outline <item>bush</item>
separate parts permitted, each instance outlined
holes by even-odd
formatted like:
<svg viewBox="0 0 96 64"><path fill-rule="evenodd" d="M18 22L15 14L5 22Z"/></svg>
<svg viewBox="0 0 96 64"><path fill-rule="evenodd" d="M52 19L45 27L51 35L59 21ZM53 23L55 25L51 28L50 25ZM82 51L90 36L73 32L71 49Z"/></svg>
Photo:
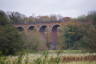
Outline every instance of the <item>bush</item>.
<svg viewBox="0 0 96 64"><path fill-rule="evenodd" d="M0 52L4 55L9 55L17 53L16 52L21 50L23 45L22 39L21 39L19 34L15 28L10 24L10 21L7 16L3 11L0 11Z"/></svg>

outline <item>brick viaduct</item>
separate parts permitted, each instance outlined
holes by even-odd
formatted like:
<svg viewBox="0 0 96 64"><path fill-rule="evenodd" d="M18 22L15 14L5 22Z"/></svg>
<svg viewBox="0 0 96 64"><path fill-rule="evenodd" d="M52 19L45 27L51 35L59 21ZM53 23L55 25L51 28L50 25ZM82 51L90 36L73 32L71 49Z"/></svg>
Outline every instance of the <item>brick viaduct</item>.
<svg viewBox="0 0 96 64"><path fill-rule="evenodd" d="M20 31L26 31L28 33L30 31L35 30L39 32L43 35L43 37L44 39L46 35L45 32L51 32L51 42L49 50L50 49L56 49L57 42L58 32L59 31L61 31L58 29L62 29L59 27L62 27L65 23L65 21L54 21L52 22L34 22L27 24L29 23L23 24L14 24L15 27Z"/></svg>
<svg viewBox="0 0 96 64"><path fill-rule="evenodd" d="M64 22L59 22L55 21L57 22L45 22L37 23L25 24L14 24L15 27L20 31L31 31L35 29L36 30L40 32L51 31L57 31L58 26L59 27L61 27L66 23Z"/></svg>

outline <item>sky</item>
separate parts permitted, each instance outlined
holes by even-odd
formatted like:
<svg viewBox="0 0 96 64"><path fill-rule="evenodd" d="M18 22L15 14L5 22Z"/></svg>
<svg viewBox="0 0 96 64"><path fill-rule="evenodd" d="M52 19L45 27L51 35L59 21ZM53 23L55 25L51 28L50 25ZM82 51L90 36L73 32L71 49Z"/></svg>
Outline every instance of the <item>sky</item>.
<svg viewBox="0 0 96 64"><path fill-rule="evenodd" d="M57 15L60 15L66 17L66 16L69 17L77 17L81 15L84 15L85 13L85 15L91 11L96 11L96 0L0 0L0 10L4 10L5 12L12 11L19 12L26 15L26 16L30 16L35 15L33 16L42 15L40 16L49 15L55 15L53 14Z"/></svg>

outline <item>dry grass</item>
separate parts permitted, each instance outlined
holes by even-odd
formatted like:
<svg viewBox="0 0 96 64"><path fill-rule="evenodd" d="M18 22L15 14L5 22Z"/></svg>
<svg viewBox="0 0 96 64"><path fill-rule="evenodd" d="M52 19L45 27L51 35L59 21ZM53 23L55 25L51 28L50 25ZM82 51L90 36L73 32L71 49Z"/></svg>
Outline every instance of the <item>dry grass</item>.
<svg viewBox="0 0 96 64"><path fill-rule="evenodd" d="M0 58L0 64L96 64L96 54L95 53L93 54L87 54L89 53L83 54L70 54L56 53L46 53L42 54L29 54L17 56L11 56L3 57L5 56L1 57Z"/></svg>

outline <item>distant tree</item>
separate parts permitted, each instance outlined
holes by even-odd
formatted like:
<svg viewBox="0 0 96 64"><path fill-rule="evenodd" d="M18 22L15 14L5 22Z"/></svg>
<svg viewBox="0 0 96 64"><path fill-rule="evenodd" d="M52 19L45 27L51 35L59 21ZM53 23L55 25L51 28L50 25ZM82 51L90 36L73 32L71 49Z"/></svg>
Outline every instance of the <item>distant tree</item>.
<svg viewBox="0 0 96 64"><path fill-rule="evenodd" d="M22 24L26 23L26 16L18 12L9 12L9 14L8 14L12 24Z"/></svg>
<svg viewBox="0 0 96 64"><path fill-rule="evenodd" d="M93 11L91 12L87 15L86 20L87 18L89 22L90 20L90 24L91 22L95 27L96 25L96 11Z"/></svg>
<svg viewBox="0 0 96 64"><path fill-rule="evenodd" d="M0 11L0 25L4 25L9 24L9 23L10 22L8 17L1 9Z"/></svg>
<svg viewBox="0 0 96 64"><path fill-rule="evenodd" d="M22 39L21 39L19 34L15 28L10 24L10 21L7 16L6 18L7 15L4 13L6 12L0 11L0 52L4 55L9 55L14 54L22 49L23 44Z"/></svg>
<svg viewBox="0 0 96 64"><path fill-rule="evenodd" d="M77 21L84 22L82 23L87 22L86 16L84 15L80 16L77 18Z"/></svg>
<svg viewBox="0 0 96 64"><path fill-rule="evenodd" d="M57 21L58 19L56 15L51 15L50 18L51 21Z"/></svg>
<svg viewBox="0 0 96 64"><path fill-rule="evenodd" d="M64 48L67 49L78 49L76 47L77 45L75 44L79 44L77 42L83 37L82 30L80 28L80 24L77 22L68 22L64 27L63 29L64 33L63 31L64 44Z"/></svg>
<svg viewBox="0 0 96 64"><path fill-rule="evenodd" d="M37 19L38 17L38 21L45 22L50 21L50 17L48 16L38 16Z"/></svg>
<svg viewBox="0 0 96 64"><path fill-rule="evenodd" d="M78 22L79 21L87 24L91 24L95 25L96 23L96 11L91 11L93 12L90 12L86 15L78 16L80 17L76 18Z"/></svg>
<svg viewBox="0 0 96 64"><path fill-rule="evenodd" d="M93 24L89 24L87 25L83 25L82 30L83 28L84 33L83 31L84 36L83 37L80 41L80 46L82 50L90 52L96 52L96 30L95 26L91 25Z"/></svg>
<svg viewBox="0 0 96 64"><path fill-rule="evenodd" d="M80 46L82 50L92 52L96 52L96 37L95 39L96 35L96 11L94 11L90 12L88 15L84 16L81 16L76 19L80 20L80 22L83 22L82 26L82 27L79 28L83 30L81 31L85 31L83 33L83 37L80 41ZM85 20L87 22L84 23Z"/></svg>
<svg viewBox="0 0 96 64"><path fill-rule="evenodd" d="M32 16L31 16L26 19L28 19L28 23L36 22L37 20L37 18Z"/></svg>

